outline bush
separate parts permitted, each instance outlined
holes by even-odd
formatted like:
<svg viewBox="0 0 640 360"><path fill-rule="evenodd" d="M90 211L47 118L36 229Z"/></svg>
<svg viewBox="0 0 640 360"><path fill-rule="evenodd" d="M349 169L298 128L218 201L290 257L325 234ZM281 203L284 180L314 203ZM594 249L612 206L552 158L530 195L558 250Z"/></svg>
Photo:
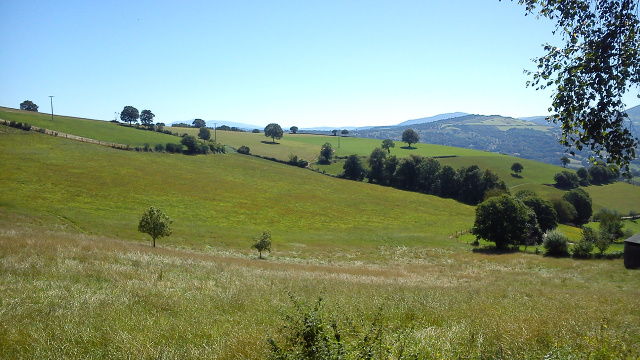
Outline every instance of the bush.
<svg viewBox="0 0 640 360"><path fill-rule="evenodd" d="M572 256L575 258L590 258L594 247L594 245L598 238L598 234L591 228L585 227L582 231L582 236L581 240L577 242L574 246L572 250Z"/></svg>
<svg viewBox="0 0 640 360"><path fill-rule="evenodd" d="M164 152L165 150L165 148L163 144L156 144L154 149L155 149L156 152Z"/></svg>
<svg viewBox="0 0 640 360"><path fill-rule="evenodd" d="M546 237L543 243L543 247L545 248L545 255L552 256L568 256L568 238L560 232L555 231L551 231L546 234Z"/></svg>
<svg viewBox="0 0 640 360"><path fill-rule="evenodd" d="M345 162L341 176L342 177L353 180L360 181L366 176L366 172L359 157L356 155L350 155Z"/></svg>
<svg viewBox="0 0 640 360"><path fill-rule="evenodd" d="M609 247L612 241L612 237L611 234L610 234L605 231L600 231L598 235L598 237L595 242L595 246L599 251L600 255L602 256Z"/></svg>
<svg viewBox="0 0 640 360"><path fill-rule="evenodd" d="M213 153L226 153L226 149L225 149L224 145L217 143L210 142L208 146L209 146L210 151Z"/></svg>
<svg viewBox="0 0 640 360"><path fill-rule="evenodd" d="M243 146L245 145L241 146L237 149L237 151L238 153L248 155L250 154L250 148L247 146Z"/></svg>
<svg viewBox="0 0 640 360"><path fill-rule="evenodd" d="M290 153L288 164L299 167L304 168L308 166L308 162L302 159L297 157L297 155L291 154Z"/></svg>
<svg viewBox="0 0 640 360"><path fill-rule="evenodd" d="M579 181L578 177L575 173L565 170L556 174L554 177L555 182L557 187L564 189L571 189L575 188L579 186Z"/></svg>
<svg viewBox="0 0 640 360"><path fill-rule="evenodd" d="M592 201L588 193L582 189L574 189L564 194L563 199L567 201L573 205L576 211L577 215L573 221L577 224L584 224L588 222L591 217L592 213Z"/></svg>
<svg viewBox="0 0 640 360"><path fill-rule="evenodd" d="M572 223L577 216L577 212L575 208L572 204L567 201L563 199L552 199L551 202L558 216L558 221L563 224Z"/></svg>
<svg viewBox="0 0 640 360"><path fill-rule="evenodd" d="M183 146L180 144L171 143L167 143L165 147L166 151L170 153L181 153L183 150Z"/></svg>

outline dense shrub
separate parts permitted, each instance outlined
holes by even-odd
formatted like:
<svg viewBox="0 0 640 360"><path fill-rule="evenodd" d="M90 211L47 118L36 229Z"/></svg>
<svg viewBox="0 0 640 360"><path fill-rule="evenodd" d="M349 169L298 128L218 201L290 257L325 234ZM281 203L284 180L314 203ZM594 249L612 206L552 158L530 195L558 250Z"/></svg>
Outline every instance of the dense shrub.
<svg viewBox="0 0 640 360"><path fill-rule="evenodd" d="M588 193L582 189L574 189L564 194L563 199L567 201L573 205L576 211L576 216L574 220L575 224L584 224L588 222L591 217L592 213L592 201Z"/></svg>
<svg viewBox="0 0 640 360"><path fill-rule="evenodd" d="M167 143L165 147L166 151L170 153L181 153L183 150L183 146L180 144L171 143Z"/></svg>
<svg viewBox="0 0 640 360"><path fill-rule="evenodd" d="M577 217L577 212L575 208L572 204L567 201L563 199L552 199L551 202L558 216L559 222L565 224L569 223L573 223L575 218Z"/></svg>
<svg viewBox="0 0 640 360"><path fill-rule="evenodd" d="M165 148L163 144L156 144L154 148L156 152L164 152L165 150Z"/></svg>
<svg viewBox="0 0 640 360"><path fill-rule="evenodd" d="M226 153L225 145L213 142L209 142L208 147L209 145L209 150L213 153Z"/></svg>
<svg viewBox="0 0 640 360"><path fill-rule="evenodd" d="M320 151L320 155L318 158L318 163L321 164L330 164L333 157L334 152L331 144L327 142L327 143L323 144Z"/></svg>
<svg viewBox="0 0 640 360"><path fill-rule="evenodd" d="M624 236L622 219L620 214L613 210L606 209L602 209L594 216L594 220L599 221L600 225L600 231L609 234L610 238L614 239L618 239Z"/></svg>
<svg viewBox="0 0 640 360"><path fill-rule="evenodd" d="M237 151L238 153L248 155L250 154L250 148L247 146L243 146L245 145L241 146L237 149Z"/></svg>
<svg viewBox="0 0 640 360"><path fill-rule="evenodd" d="M545 248L545 254L551 256L568 256L568 238L564 235L559 232L555 231L551 231L546 234L546 236L542 246Z"/></svg>
<svg viewBox="0 0 640 360"><path fill-rule="evenodd" d="M575 188L579 186L579 181L578 177L575 173L565 170L559 173L554 176L554 180L557 187L564 189L571 189Z"/></svg>
<svg viewBox="0 0 640 360"><path fill-rule="evenodd" d="M299 156L292 154L290 154L288 164L299 167L304 168L308 166L308 161L307 161L297 157Z"/></svg>

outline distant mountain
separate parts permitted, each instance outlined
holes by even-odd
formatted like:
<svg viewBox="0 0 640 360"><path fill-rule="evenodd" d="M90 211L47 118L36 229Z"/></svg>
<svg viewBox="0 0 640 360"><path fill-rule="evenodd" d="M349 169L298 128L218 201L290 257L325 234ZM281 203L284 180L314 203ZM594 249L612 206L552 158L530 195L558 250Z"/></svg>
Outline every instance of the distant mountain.
<svg viewBox="0 0 640 360"><path fill-rule="evenodd" d="M553 126L558 126L558 125L551 122L547 121L547 116L534 116L530 117L524 117L518 118L518 119L532 122L540 125Z"/></svg>
<svg viewBox="0 0 640 360"><path fill-rule="evenodd" d="M219 126L226 125L230 127L235 127L246 130L261 129L265 127L251 124L221 120L205 120L206 126L212 128L215 126ZM183 123L192 124L194 119L183 121L175 121L170 124Z"/></svg>
<svg viewBox="0 0 640 360"><path fill-rule="evenodd" d="M412 125L417 124L428 123L440 120L456 118L464 116L470 114L462 112L455 112L451 113L446 113L433 116L410 120L405 121L398 124L397 126L401 126Z"/></svg>
<svg viewBox="0 0 640 360"><path fill-rule="evenodd" d="M626 110L626 112L629 118L634 125L634 126L639 127L640 125L640 105L633 107Z"/></svg>

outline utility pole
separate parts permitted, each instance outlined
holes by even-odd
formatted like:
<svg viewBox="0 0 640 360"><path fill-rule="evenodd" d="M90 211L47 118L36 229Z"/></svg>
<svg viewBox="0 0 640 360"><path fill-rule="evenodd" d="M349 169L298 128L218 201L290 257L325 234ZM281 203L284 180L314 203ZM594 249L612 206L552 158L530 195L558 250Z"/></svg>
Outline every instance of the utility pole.
<svg viewBox="0 0 640 360"><path fill-rule="evenodd" d="M53 103L52 101L54 96L48 96L50 97L51 111L51 119L53 122Z"/></svg>
<svg viewBox="0 0 640 360"><path fill-rule="evenodd" d="M214 142L217 143L217 123L214 123Z"/></svg>

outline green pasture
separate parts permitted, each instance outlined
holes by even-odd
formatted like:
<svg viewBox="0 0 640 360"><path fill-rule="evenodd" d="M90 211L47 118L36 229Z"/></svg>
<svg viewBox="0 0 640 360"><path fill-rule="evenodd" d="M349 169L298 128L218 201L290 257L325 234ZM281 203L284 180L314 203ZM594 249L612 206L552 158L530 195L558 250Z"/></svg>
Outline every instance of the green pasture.
<svg viewBox="0 0 640 360"><path fill-rule="evenodd" d="M224 246L246 249L254 237L264 230L271 230L277 245L303 248L311 245L321 247L377 246L394 244L447 246L451 243L447 237L452 233L470 228L473 222L474 208L452 200L363 183L332 178L303 169L238 154L188 156L177 154L129 152L3 127L0 136L0 210L4 213L1 221L55 222L56 228L126 239L142 240L147 238L137 231L137 222L143 210L152 205L162 208L174 219L175 233L166 241L177 244ZM14 219L12 213L21 215Z"/></svg>
<svg viewBox="0 0 640 360"><path fill-rule="evenodd" d="M174 136L155 132L126 127L106 121L95 120L55 115L53 121L50 114L12 109L10 108L0 107L0 119L19 122L27 123L31 125L56 131L103 141L135 146L142 146L149 143L152 146L156 144L179 143L180 139Z"/></svg>

